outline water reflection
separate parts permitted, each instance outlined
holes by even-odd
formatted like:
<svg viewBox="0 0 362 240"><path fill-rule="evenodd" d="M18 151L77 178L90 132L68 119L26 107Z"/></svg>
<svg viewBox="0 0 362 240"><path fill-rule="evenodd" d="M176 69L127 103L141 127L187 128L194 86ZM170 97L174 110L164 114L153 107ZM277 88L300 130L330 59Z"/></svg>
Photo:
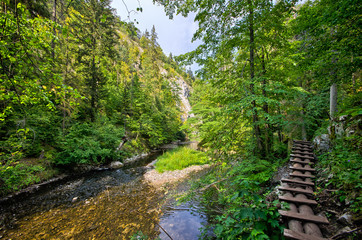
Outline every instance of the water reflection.
<svg viewBox="0 0 362 240"><path fill-rule="evenodd" d="M162 239L170 239L159 227L160 224L174 239L180 240L185 239L189 240L198 239L199 229L205 221L203 217L198 214L188 205L175 206L174 200L166 200L164 192L144 183L142 177L145 169L140 167L124 170L96 172L79 178L57 187L49 191L36 194L30 198L12 205L6 208L1 207L3 219L5 219L0 226L0 239L7 239L128 239L137 232L141 232L151 239L157 239L158 235ZM182 192L187 182L173 188L175 192Z"/></svg>
<svg viewBox="0 0 362 240"><path fill-rule="evenodd" d="M160 224L165 230L173 239L182 240L189 240L198 239L200 235L200 230L199 230L206 221L201 215L194 210L189 208L192 206L184 204L176 207L177 208L172 208L166 209L166 213L161 216ZM160 240L168 240L170 239L161 228Z"/></svg>
<svg viewBox="0 0 362 240"><path fill-rule="evenodd" d="M136 232L141 231L152 239L156 238L159 234L157 226L160 217L160 206L158 203L163 197L153 188L143 184L139 179L128 184L109 188L96 196L80 202L75 202L69 207L61 206L27 216L16 222L16 227L3 232L5 238L16 239L128 239Z"/></svg>

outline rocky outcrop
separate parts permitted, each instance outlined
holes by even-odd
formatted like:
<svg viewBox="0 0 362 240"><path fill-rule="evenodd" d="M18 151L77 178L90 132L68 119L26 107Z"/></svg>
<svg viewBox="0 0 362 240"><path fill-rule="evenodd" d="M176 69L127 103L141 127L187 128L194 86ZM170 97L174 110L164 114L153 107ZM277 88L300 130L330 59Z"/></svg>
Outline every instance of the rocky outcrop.
<svg viewBox="0 0 362 240"><path fill-rule="evenodd" d="M317 152L325 152L329 151L331 144L330 139L330 135L328 134L323 134L314 138L313 143L315 144Z"/></svg>
<svg viewBox="0 0 362 240"><path fill-rule="evenodd" d="M191 108L190 102L189 102L188 98L190 97L192 90L190 86L186 83L182 77L178 76L176 76L171 83L172 88L177 92L180 99L180 106L179 106L182 112L181 118L182 122L186 121L189 118L194 116L194 114L190 114ZM165 69L161 68L160 73L163 75L167 75L168 73Z"/></svg>
<svg viewBox="0 0 362 240"><path fill-rule="evenodd" d="M333 125L328 127L328 134L322 134L314 138L313 143L315 144L316 150L322 152L326 152L330 150L331 142L331 137L335 136L336 138L349 137L352 135L360 133L360 129L357 124L352 125L348 124L353 118L347 115L343 115L345 116L340 116L337 120L337 122L332 122Z"/></svg>
<svg viewBox="0 0 362 240"><path fill-rule="evenodd" d="M181 106L180 107L183 114L182 113L181 119L183 122L187 120L189 117L193 117L193 114L190 114L191 108L190 102L189 102L188 98L190 97L191 89L188 85L182 78L178 77L176 77L176 82L175 80L176 85L174 88L178 89L178 94L180 98L181 101L180 102Z"/></svg>

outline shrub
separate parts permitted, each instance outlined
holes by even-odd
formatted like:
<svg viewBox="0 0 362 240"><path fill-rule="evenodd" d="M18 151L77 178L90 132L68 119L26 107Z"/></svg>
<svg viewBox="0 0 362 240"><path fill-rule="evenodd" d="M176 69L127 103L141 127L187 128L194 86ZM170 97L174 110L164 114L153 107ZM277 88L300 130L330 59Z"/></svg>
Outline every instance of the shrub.
<svg viewBox="0 0 362 240"><path fill-rule="evenodd" d="M349 143L348 142L349 138L344 139L340 139L335 142L335 146L328 152L321 155L317 166L322 169L327 169L321 173L329 180L322 188L331 187L338 190L333 192L339 199L339 201L343 203L345 199L349 200L352 212L361 212L360 206L362 205L362 185L361 181L362 171L362 165L361 156L358 152L359 148ZM361 139L360 135L354 137Z"/></svg>
<svg viewBox="0 0 362 240"><path fill-rule="evenodd" d="M201 202L203 212L207 213L209 223L203 231L204 235L211 231L216 235L216 239L281 239L282 227L279 223L279 215L277 211L278 201L273 199L268 188L270 179L278 164L259 159L250 155L249 157L240 161L226 162L220 164L198 181L194 183L190 193L182 200L189 200L195 197ZM201 197L198 194L201 188L202 192Z"/></svg>
<svg viewBox="0 0 362 240"><path fill-rule="evenodd" d="M13 165L7 164L0 167L0 195L4 195L10 192L13 192L18 190L33 183L40 181L40 178L36 174L42 171L45 171L43 167L39 165L35 165L31 166L24 164L20 163L18 164L11 164Z"/></svg>
<svg viewBox="0 0 362 240"><path fill-rule="evenodd" d="M106 123L98 123L94 124L82 123L73 125L69 131L60 141L60 151L55 160L56 164L64 165L69 164L102 164L110 160L119 158L119 154L115 151L124 134L124 130L120 129L109 123L105 122Z"/></svg>

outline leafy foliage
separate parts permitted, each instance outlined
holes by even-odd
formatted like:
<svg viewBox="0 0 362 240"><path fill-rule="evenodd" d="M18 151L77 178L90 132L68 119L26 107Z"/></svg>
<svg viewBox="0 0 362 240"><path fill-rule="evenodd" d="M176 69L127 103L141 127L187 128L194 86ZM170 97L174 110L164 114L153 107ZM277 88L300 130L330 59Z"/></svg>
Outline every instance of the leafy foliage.
<svg viewBox="0 0 362 240"><path fill-rule="evenodd" d="M0 166L0 193L1 195L21 189L21 188L37 182L41 179L36 174L46 169L40 165L36 165L30 166L25 164L19 163L21 164L11 165L9 164Z"/></svg>
<svg viewBox="0 0 362 240"><path fill-rule="evenodd" d="M212 229L218 239L280 239L282 232L282 226L279 225L278 214L276 210L278 201L273 201L269 194L268 183L277 165L256 158L250 157L242 160L229 162L221 162L217 167L198 182L195 183L189 194L185 199L196 197L203 203L203 211L207 212L210 224L207 228ZM201 188L202 196L195 195ZM207 238L208 229L205 229L204 238Z"/></svg>
<svg viewBox="0 0 362 240"><path fill-rule="evenodd" d="M59 147L60 149L59 154L55 161L56 164L66 165L67 164L104 164L108 160L117 159L119 154L115 150L121 138L124 134L124 132L110 123L98 123L94 124L83 123L74 125L69 129L69 133L59 140Z"/></svg>
<svg viewBox="0 0 362 240"><path fill-rule="evenodd" d="M300 139L311 140L317 132L321 133L330 123L329 106L329 87L334 83L338 84L339 116L346 114L348 118L360 121L361 66L360 23L361 6L354 0L337 1L327 0L307 1L299 6L296 1L271 1L257 0L229 1L223 0L217 1L201 0L195 1L169 0L153 0L165 6L166 14L172 17L177 14L186 15L191 12L197 13L195 18L199 26L193 38L201 40L202 44L195 50L178 58L186 63L196 62L203 67L197 75L201 78L194 83L193 110L195 117L187 122L200 141L200 145L211 152L216 158L225 161L252 153L257 156L255 166L275 164L275 160L285 158L288 148L287 144L292 139ZM231 203L230 212L227 207L214 210L220 214L216 230L219 239L240 239L267 238L279 234L262 229L265 234L258 235L257 219L252 219L257 213L250 212L247 204L256 204L252 202L257 184L252 181L264 181L264 175L252 177L246 173L246 185L239 187L248 189L245 199L241 198L233 204L235 199L239 199L238 189L221 188L224 183L217 184L208 197L207 205L212 207L215 201L224 206ZM337 144L333 155L342 163L327 160L322 164L330 166L332 172L342 171L332 182L339 180L338 186L355 184L360 175L357 169L353 169L344 160L347 156L339 143L333 143ZM360 145L360 131L355 130L350 140L344 142L350 147ZM226 183L233 183L232 177L227 177ZM344 198L348 190L344 189L340 196ZM350 195L359 195L359 188ZM240 218L251 219L250 225L244 225L249 222ZM354 159L360 158L359 154L350 156ZM349 175L347 169L351 170L355 175ZM243 157L240 161L250 163ZM354 129L360 129L360 122ZM278 232L276 226L270 228ZM214 177L217 183L220 178ZM261 209L267 210L260 204Z"/></svg>
<svg viewBox="0 0 362 240"><path fill-rule="evenodd" d="M157 33L154 27L151 35L143 34L131 23L122 22L116 15L108 0L70 1L55 1L47 3L43 1L21 1L15 5L13 1L6 0L0 2L0 65L0 154L1 166L16 166L23 158L48 156L54 164L64 166L82 164L102 164L113 159L121 159L141 151L148 151L182 136L180 128L182 124L180 118L181 114L176 79L186 77L185 81L190 82L190 76L171 59L167 58L157 42ZM125 136L127 141L121 150L117 149ZM29 167L29 174L36 174ZM7 173L3 177L10 177Z"/></svg>
<svg viewBox="0 0 362 240"><path fill-rule="evenodd" d="M352 211L361 214L361 210L360 207L362 203L362 185L360 180L362 176L362 167L361 154L357 146L353 144L348 144L353 138L348 138L346 139L339 139L331 150L321 155L318 163L318 167L324 170L323 173L324 177L328 179L328 181L325 185L320 187L327 188L332 188L338 190L333 192L339 199L338 200L344 205L345 200L350 202ZM361 142L361 138L359 135L359 143Z"/></svg>

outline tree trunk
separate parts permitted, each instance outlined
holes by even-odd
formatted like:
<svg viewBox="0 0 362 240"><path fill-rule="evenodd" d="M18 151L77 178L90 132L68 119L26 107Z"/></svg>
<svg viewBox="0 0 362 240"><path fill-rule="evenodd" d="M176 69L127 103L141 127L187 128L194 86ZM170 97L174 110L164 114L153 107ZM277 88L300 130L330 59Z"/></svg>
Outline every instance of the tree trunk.
<svg viewBox="0 0 362 240"><path fill-rule="evenodd" d="M96 107L97 95L97 82L96 75L95 62L95 58L93 55L92 62L92 68L91 66L92 71L91 88L91 109L90 113L91 121L94 122L95 120Z"/></svg>
<svg viewBox="0 0 362 240"><path fill-rule="evenodd" d="M301 132L302 138L305 142L307 140L307 136L305 122L305 110L304 112L305 106L305 99L302 99L302 103L301 118ZM300 83L299 85L302 89L303 87L303 82L302 78L300 78Z"/></svg>
<svg viewBox="0 0 362 240"><path fill-rule="evenodd" d="M307 140L307 136L305 123L304 116L305 118L305 113L304 109L305 107L303 103L302 105L302 111L301 109L302 121L301 130L302 140L306 141Z"/></svg>
<svg viewBox="0 0 362 240"><path fill-rule="evenodd" d="M271 151L271 150L273 142L273 134L268 120L266 116L265 119L265 128L264 132L265 154L268 155ZM266 100L267 97L266 88L267 83L267 79L265 77L266 72L265 57L264 48L262 48L261 58L262 68L262 76L264 76L262 86L263 84L262 91L263 96ZM267 101L265 101L263 107L265 114L269 114L269 107Z"/></svg>
<svg viewBox="0 0 362 240"><path fill-rule="evenodd" d="M255 75L254 68L254 53L255 49L254 34L254 13L252 4L250 0L248 0L249 10L249 29L250 43L249 41L250 47L250 78L252 82L253 80ZM258 124L258 115L256 107L256 101L254 100L252 101L253 113L253 126L256 139L258 154L259 152L262 156L263 154L263 146L261 138L260 127ZM250 86L252 95L254 95L255 94L254 89L254 83L251 83Z"/></svg>
<svg viewBox="0 0 362 240"><path fill-rule="evenodd" d="M52 58L55 59L55 43L54 39L56 34L56 28L55 26L57 22L57 0L54 0L53 5L53 22L54 20L53 27L53 34L54 34L53 38L51 42L52 54Z"/></svg>
<svg viewBox="0 0 362 240"><path fill-rule="evenodd" d="M335 131L335 116L337 109L337 86L334 82L330 88L330 139L333 140L336 138Z"/></svg>
<svg viewBox="0 0 362 240"><path fill-rule="evenodd" d="M330 88L330 118L333 122L335 115L335 114L337 110L337 86L334 82Z"/></svg>

